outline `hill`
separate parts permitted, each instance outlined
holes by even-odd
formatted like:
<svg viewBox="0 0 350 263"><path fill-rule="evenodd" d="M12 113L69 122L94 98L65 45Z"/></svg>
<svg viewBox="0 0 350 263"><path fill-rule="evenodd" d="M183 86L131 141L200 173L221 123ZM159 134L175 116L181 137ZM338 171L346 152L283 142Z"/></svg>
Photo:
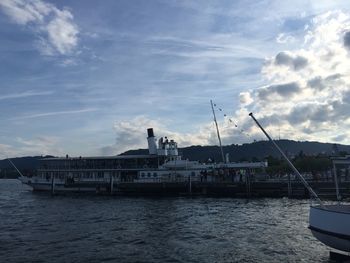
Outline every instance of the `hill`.
<svg viewBox="0 0 350 263"><path fill-rule="evenodd" d="M229 154L230 161L240 161L263 160L270 156L277 158L281 156L269 141L258 141L256 142L239 145L231 145L223 146L223 150L225 154ZM337 145L329 143L312 142L304 141L304 142L289 140L278 140L277 143L283 151L284 150L291 157L298 155L302 152L305 155L317 155L321 154L329 156L338 152L350 152L350 145ZM218 161L222 159L220 150L218 146L191 146L189 147L180 148L179 150L184 159L204 161L208 160L208 158ZM140 149L138 150L131 150L124 153L121 155L134 154L148 154L148 149Z"/></svg>
<svg viewBox="0 0 350 263"><path fill-rule="evenodd" d="M21 172L22 174L26 175L35 173L35 171L37 168L39 163L39 159L51 157L54 157L52 156L31 156L29 157L21 157L11 158L11 160ZM5 160L0 160L0 178L17 178L19 174L15 171L13 167L7 159L3 159Z"/></svg>
<svg viewBox="0 0 350 263"><path fill-rule="evenodd" d="M350 153L350 146L336 144L304 141L304 142L288 140L278 140L277 142L280 147L291 157L303 155L304 156L313 156L320 155L328 156L341 153L341 154ZM262 161L272 157L280 159L280 155L269 141L256 141L256 142L239 145L228 145L223 147L224 154L229 154L230 161ZM222 160L221 153L218 146L191 146L178 149L184 159L203 161L204 162L210 159L218 162ZM31 157L20 157L11 159L23 174L33 174L38 167L39 159L52 156L35 156ZM8 160L0 160L0 177L12 178L16 178L18 174L11 165ZM137 150L130 150L123 153L120 155L127 155L148 154L148 149L139 149Z"/></svg>

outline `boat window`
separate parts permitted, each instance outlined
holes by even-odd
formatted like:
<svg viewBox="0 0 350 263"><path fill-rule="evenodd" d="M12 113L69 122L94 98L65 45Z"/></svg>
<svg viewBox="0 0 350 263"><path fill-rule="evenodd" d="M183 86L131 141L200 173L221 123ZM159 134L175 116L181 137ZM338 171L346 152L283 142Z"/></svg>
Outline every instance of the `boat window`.
<svg viewBox="0 0 350 263"><path fill-rule="evenodd" d="M157 177L157 173L153 173L153 176L156 177Z"/></svg>

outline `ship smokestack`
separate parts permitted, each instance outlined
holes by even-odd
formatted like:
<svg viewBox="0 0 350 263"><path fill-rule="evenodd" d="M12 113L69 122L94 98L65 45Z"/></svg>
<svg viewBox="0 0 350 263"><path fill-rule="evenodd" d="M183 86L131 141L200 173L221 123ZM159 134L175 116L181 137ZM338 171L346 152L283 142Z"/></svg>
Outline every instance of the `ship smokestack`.
<svg viewBox="0 0 350 263"><path fill-rule="evenodd" d="M148 138L147 136L148 144L149 154L153 155L157 154L157 150L156 141L154 135L153 128L148 128L147 130Z"/></svg>

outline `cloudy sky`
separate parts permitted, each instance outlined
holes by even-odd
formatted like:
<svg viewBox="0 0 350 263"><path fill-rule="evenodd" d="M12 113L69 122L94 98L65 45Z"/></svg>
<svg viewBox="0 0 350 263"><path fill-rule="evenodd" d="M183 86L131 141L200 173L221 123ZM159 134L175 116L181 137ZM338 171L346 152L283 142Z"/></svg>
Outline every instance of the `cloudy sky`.
<svg viewBox="0 0 350 263"><path fill-rule="evenodd" d="M264 139L248 115L251 110L275 139L279 137L298 140L314 140L350 144L350 6L347 1L246 1L128 0L81 1L71 0L0 0L0 157L43 154L64 155L113 155L128 149L146 147L146 129L154 126L156 136L168 136L176 139L180 146L217 144L209 100L214 100L224 144L237 144Z"/></svg>

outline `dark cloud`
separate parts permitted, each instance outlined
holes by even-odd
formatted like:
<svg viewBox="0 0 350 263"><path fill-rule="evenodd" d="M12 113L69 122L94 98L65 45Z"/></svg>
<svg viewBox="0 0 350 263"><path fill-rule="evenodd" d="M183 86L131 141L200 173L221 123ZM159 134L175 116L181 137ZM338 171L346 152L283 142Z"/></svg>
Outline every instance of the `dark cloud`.
<svg viewBox="0 0 350 263"><path fill-rule="evenodd" d="M312 88L319 90L323 90L325 87L324 82L322 78L323 77L318 76L308 80L307 85Z"/></svg>
<svg viewBox="0 0 350 263"><path fill-rule="evenodd" d="M334 74L333 74L326 77L326 80L329 81L337 80L341 78L342 76L342 74L338 73Z"/></svg>
<svg viewBox="0 0 350 263"><path fill-rule="evenodd" d="M344 36L344 46L348 49L350 49L350 32L346 32Z"/></svg>
<svg viewBox="0 0 350 263"><path fill-rule="evenodd" d="M322 90L329 86L333 86L331 85L335 83L333 82L341 79L342 75L337 73L338 74L333 74L328 76L325 78L323 78L319 76L317 76L313 78L308 80L307 85L311 88L317 89L318 90Z"/></svg>
<svg viewBox="0 0 350 263"><path fill-rule="evenodd" d="M310 119L311 121L320 122L325 122L331 120L331 118L333 114L333 110L326 104L321 104L323 105L316 105L318 106L314 108L310 115Z"/></svg>
<svg viewBox="0 0 350 263"><path fill-rule="evenodd" d="M343 93L342 96L342 101L346 103L350 103L350 91L347 91Z"/></svg>
<svg viewBox="0 0 350 263"><path fill-rule="evenodd" d="M296 56L298 57L294 58L293 65L295 70L298 70L303 68L308 64L308 60L305 58L301 56Z"/></svg>
<svg viewBox="0 0 350 263"><path fill-rule="evenodd" d="M319 104L296 105L291 111L290 113L285 116L286 120L292 125L296 125L304 123L307 121L310 121L310 126L315 127L322 123L347 120L349 118L350 106L350 91L344 93L342 99L340 100L326 101L325 103Z"/></svg>
<svg viewBox="0 0 350 263"><path fill-rule="evenodd" d="M297 106L285 117L292 126L298 124L300 124L308 120L309 116L308 116L309 114L308 113L310 110L309 106L304 106Z"/></svg>
<svg viewBox="0 0 350 263"><path fill-rule="evenodd" d="M333 141L342 141L347 138L347 135L345 134L342 134L338 135L332 138Z"/></svg>
<svg viewBox="0 0 350 263"><path fill-rule="evenodd" d="M292 61L293 60L292 57L285 52L281 52L277 54L275 58L275 64L280 65L289 65Z"/></svg>
<svg viewBox="0 0 350 263"><path fill-rule="evenodd" d="M313 129L310 127L306 127L302 128L302 131L307 134L311 134L316 131L314 130L316 129Z"/></svg>
<svg viewBox="0 0 350 263"><path fill-rule="evenodd" d="M287 66L291 68L296 71L301 69L308 65L308 61L305 57L301 56L292 56L286 52L281 52L277 54L275 58L275 64L278 65L282 65Z"/></svg>
<svg viewBox="0 0 350 263"><path fill-rule="evenodd" d="M292 96L300 92L301 89L297 82L292 82L290 83L277 85L273 85L262 88L258 90L258 95L259 99L264 100L269 100L274 99L274 95L279 95L279 96L284 98Z"/></svg>
<svg viewBox="0 0 350 263"><path fill-rule="evenodd" d="M111 145L109 146L105 146L100 148L100 152L102 156L107 156L116 155L118 152L118 147L115 145Z"/></svg>
<svg viewBox="0 0 350 263"><path fill-rule="evenodd" d="M298 93L300 91L300 87L299 86L296 82L292 82L292 83L283 84L270 86L270 88L283 97L293 95L294 93Z"/></svg>
<svg viewBox="0 0 350 263"><path fill-rule="evenodd" d="M260 120L261 124L265 127L269 126L270 125L282 125L285 119L285 115L279 114L274 113L274 114L269 115L261 117Z"/></svg>
<svg viewBox="0 0 350 263"><path fill-rule="evenodd" d="M336 100L331 102L331 105L334 111L334 116L337 121L346 119L349 117L350 107L350 91L344 93L341 100Z"/></svg>
<svg viewBox="0 0 350 263"><path fill-rule="evenodd" d="M308 105L297 106L290 112L286 118L291 125L294 125L301 124L307 121L310 121L314 123L319 123L326 122L331 120L334 114L334 112L332 108L327 105L329 104L306 104Z"/></svg>

